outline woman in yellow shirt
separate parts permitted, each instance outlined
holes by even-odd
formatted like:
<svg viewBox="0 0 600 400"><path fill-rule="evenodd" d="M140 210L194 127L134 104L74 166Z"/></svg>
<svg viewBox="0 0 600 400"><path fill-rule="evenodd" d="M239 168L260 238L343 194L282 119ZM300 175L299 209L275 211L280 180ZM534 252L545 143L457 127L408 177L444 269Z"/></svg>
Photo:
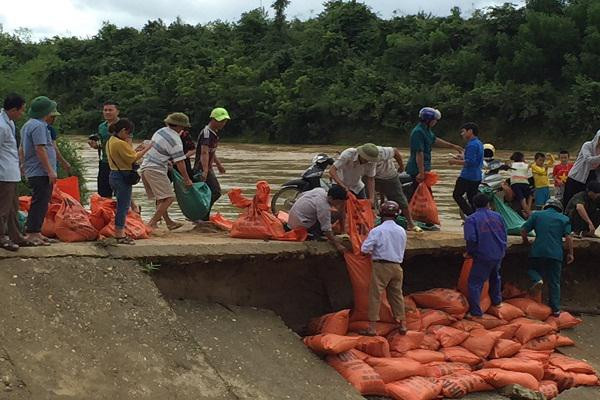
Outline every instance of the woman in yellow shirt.
<svg viewBox="0 0 600 400"><path fill-rule="evenodd" d="M128 237L124 234L127 213L131 205L132 185L139 181L139 177L134 169L135 162L142 158L152 147L152 141L137 152L133 148L131 134L134 128L134 124L124 117L108 127L111 135L107 143L107 149L108 161L110 168L109 183L117 198L117 204L115 216L115 236L118 243L125 244L135 244L134 240Z"/></svg>

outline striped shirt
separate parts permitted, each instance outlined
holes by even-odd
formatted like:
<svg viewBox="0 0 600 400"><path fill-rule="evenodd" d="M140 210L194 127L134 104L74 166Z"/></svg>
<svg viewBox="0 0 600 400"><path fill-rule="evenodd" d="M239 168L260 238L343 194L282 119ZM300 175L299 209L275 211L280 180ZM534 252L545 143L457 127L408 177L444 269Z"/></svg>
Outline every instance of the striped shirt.
<svg viewBox="0 0 600 400"><path fill-rule="evenodd" d="M175 163L186 159L181 138L177 132L168 127L164 127L155 132L152 138L153 147L146 155L140 168L140 170L149 169L158 170L167 173L168 169L168 162L171 161Z"/></svg>

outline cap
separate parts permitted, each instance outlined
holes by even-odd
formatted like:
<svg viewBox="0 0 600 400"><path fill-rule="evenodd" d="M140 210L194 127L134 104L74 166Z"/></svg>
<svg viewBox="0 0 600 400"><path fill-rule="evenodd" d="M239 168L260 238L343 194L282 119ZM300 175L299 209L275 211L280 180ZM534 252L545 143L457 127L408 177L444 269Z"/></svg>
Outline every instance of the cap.
<svg viewBox="0 0 600 400"><path fill-rule="evenodd" d="M231 119L226 109L222 108L217 108L213 109L210 115L210 118L215 119L215 120L220 122L226 119L229 120Z"/></svg>

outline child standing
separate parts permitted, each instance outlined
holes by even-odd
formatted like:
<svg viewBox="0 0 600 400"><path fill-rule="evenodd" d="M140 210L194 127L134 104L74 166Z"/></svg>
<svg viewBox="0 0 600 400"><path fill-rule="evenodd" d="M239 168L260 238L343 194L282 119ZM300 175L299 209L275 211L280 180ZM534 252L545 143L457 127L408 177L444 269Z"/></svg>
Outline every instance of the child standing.
<svg viewBox="0 0 600 400"><path fill-rule="evenodd" d="M511 167L511 175L510 180L511 188L514 194L515 199L519 201L522 209L522 213L525 218L528 218L531 213L531 206L532 198L529 181L531 174L529 165L525 162L525 158L523 152L514 152L510 158L512 162Z"/></svg>
<svg viewBox="0 0 600 400"><path fill-rule="evenodd" d="M552 174L553 175L555 190L555 197L561 201L563 196L565 186L568 176L569 172L573 166L573 163L570 162L570 153L566 150L560 150L559 157L560 163L554 167Z"/></svg>
<svg viewBox="0 0 600 400"><path fill-rule="evenodd" d="M369 295L368 317L370 322L368 330L364 334L373 337L376 333L375 327L379 317L381 293L386 290L388 300L391 306L395 321L400 325L398 330L401 335L406 333L404 300L402 288L403 282L403 270L401 265L405 252L407 237L405 230L394 222L399 213L400 208L397 202L387 201L380 206L380 213L383 223L370 231L361 248L362 253L371 255L373 263Z"/></svg>
<svg viewBox="0 0 600 400"><path fill-rule="evenodd" d="M546 203L550 197L548 173L548 169L554 165L554 159L552 154L545 155L539 152L534 155L534 163L531 164L531 170L533 175L535 192L534 191L535 204L536 208L541 209Z"/></svg>

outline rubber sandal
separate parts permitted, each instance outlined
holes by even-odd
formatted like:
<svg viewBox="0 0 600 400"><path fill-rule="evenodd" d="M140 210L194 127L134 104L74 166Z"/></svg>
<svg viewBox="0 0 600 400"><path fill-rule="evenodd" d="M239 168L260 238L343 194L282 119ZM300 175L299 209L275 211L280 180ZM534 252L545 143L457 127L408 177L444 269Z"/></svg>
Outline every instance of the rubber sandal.
<svg viewBox="0 0 600 400"><path fill-rule="evenodd" d="M36 244L32 242L33 241L27 239L23 239L23 240L16 243L18 245L21 247L36 247Z"/></svg>
<svg viewBox="0 0 600 400"><path fill-rule="evenodd" d="M19 245L15 243L10 240L2 240L0 243L0 248L4 249L5 250L14 252L19 250Z"/></svg>
<svg viewBox="0 0 600 400"><path fill-rule="evenodd" d="M117 237L116 240L118 244L133 245L135 245L135 241L131 238L127 236L122 236L124 237Z"/></svg>

